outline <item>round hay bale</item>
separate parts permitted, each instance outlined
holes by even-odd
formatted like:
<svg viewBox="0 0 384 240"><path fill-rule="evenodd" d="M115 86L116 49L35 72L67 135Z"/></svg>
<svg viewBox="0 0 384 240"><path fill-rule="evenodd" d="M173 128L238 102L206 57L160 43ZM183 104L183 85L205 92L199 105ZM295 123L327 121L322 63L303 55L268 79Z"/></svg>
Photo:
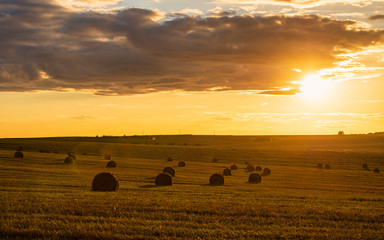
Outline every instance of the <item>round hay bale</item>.
<svg viewBox="0 0 384 240"><path fill-rule="evenodd" d="M238 168L236 164L230 166L231 170L238 170Z"/></svg>
<svg viewBox="0 0 384 240"><path fill-rule="evenodd" d="M104 159L107 160L111 160L111 154L105 153L104 155Z"/></svg>
<svg viewBox="0 0 384 240"><path fill-rule="evenodd" d="M114 175L108 172L104 172L97 174L94 178L92 184L92 191L118 191L119 187L119 182L114 176Z"/></svg>
<svg viewBox="0 0 384 240"><path fill-rule="evenodd" d="M158 174L155 179L155 185L160 186L171 186L173 184L173 180L172 176L168 173L167 172L163 172L163 173Z"/></svg>
<svg viewBox="0 0 384 240"><path fill-rule="evenodd" d="M168 157L167 160L168 162L172 162L173 160L173 158L172 157Z"/></svg>
<svg viewBox="0 0 384 240"><path fill-rule="evenodd" d="M76 160L76 156L74 152L70 152L69 151L68 156L74 159L75 160Z"/></svg>
<svg viewBox="0 0 384 240"><path fill-rule="evenodd" d="M326 164L324 168L328 170L329 168L330 170L330 165L328 164Z"/></svg>
<svg viewBox="0 0 384 240"><path fill-rule="evenodd" d="M255 170L254 166L250 165L247 165L247 171L249 172L253 172Z"/></svg>
<svg viewBox="0 0 384 240"><path fill-rule="evenodd" d="M107 164L106 167L115 168L116 166L116 162L111 160L110 162L109 160Z"/></svg>
<svg viewBox="0 0 384 240"><path fill-rule="evenodd" d="M256 166L255 169L257 171L261 171L262 170L261 166Z"/></svg>
<svg viewBox="0 0 384 240"><path fill-rule="evenodd" d="M173 177L175 177L175 170L171 167L165 167L163 170L163 172L165 172L169 174Z"/></svg>
<svg viewBox="0 0 384 240"><path fill-rule="evenodd" d="M323 169L322 163L318 163L317 166L318 169Z"/></svg>
<svg viewBox="0 0 384 240"><path fill-rule="evenodd" d="M257 173L251 173L249 176L249 182L254 183L260 183L262 179L262 177Z"/></svg>
<svg viewBox="0 0 384 240"><path fill-rule="evenodd" d="M217 173L212 175L211 176L209 179L210 185L214 185L216 186L225 184L224 183L224 177L220 174Z"/></svg>
<svg viewBox="0 0 384 240"><path fill-rule="evenodd" d="M67 164L73 164L74 163L74 159L71 157L69 156L65 158L64 163Z"/></svg>
<svg viewBox="0 0 384 240"><path fill-rule="evenodd" d="M216 163L217 161L218 163L218 159L217 158L213 158L212 162Z"/></svg>
<svg viewBox="0 0 384 240"><path fill-rule="evenodd" d="M271 170L268 168L264 168L263 172L263 176L266 176L271 174Z"/></svg>
<svg viewBox="0 0 384 240"><path fill-rule="evenodd" d="M179 161L178 164L179 167L185 167L185 165L186 165L184 161Z"/></svg>
<svg viewBox="0 0 384 240"><path fill-rule="evenodd" d="M377 168L376 168L372 171L375 173L380 173L380 170Z"/></svg>
<svg viewBox="0 0 384 240"><path fill-rule="evenodd" d="M14 157L17 158L23 158L23 153L21 151L17 151L14 153Z"/></svg>
<svg viewBox="0 0 384 240"><path fill-rule="evenodd" d="M231 169L227 168L223 170L223 176L231 176Z"/></svg>

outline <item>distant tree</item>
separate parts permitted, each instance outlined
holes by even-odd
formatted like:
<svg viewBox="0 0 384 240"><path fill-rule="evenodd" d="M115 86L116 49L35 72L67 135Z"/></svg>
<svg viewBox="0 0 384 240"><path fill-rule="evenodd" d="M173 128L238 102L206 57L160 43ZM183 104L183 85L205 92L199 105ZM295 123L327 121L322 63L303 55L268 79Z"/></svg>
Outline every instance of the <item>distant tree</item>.
<svg viewBox="0 0 384 240"><path fill-rule="evenodd" d="M339 131L338 134L339 136L343 136L344 134L344 132L343 131Z"/></svg>

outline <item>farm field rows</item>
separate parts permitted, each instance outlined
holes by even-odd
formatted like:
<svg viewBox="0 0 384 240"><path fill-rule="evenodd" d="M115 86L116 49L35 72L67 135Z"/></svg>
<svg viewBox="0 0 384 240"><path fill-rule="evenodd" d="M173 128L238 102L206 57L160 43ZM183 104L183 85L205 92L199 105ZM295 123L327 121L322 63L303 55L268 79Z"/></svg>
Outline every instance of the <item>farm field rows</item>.
<svg viewBox="0 0 384 240"><path fill-rule="evenodd" d="M0 139L0 239L212 239L384 239L384 175L363 169L362 164L367 163L369 167L384 170L384 137L372 136L305 136L275 137L199 136L137 136L122 138L58 138L36 139ZM116 192L91 192L92 177L101 172L111 172L119 181L120 189ZM272 169L271 175L262 177L261 183L253 184L247 182L250 173L246 170L245 162ZM172 186L157 187L154 183L155 176L169 165L177 171ZM225 176L224 186L210 186L208 179L212 174L220 172L234 163L240 168L232 171L232 176ZM105 152L109 153L117 164L117 168L106 168ZM75 164L64 164L64 159L70 151L76 152ZM24 158L13 158L17 146L23 146ZM318 163L331 165L329 170L316 168ZM185 161L186 167L177 167L178 161ZM168 162L166 157L172 157L174 162ZM218 159L217 163L211 162L214 157Z"/></svg>

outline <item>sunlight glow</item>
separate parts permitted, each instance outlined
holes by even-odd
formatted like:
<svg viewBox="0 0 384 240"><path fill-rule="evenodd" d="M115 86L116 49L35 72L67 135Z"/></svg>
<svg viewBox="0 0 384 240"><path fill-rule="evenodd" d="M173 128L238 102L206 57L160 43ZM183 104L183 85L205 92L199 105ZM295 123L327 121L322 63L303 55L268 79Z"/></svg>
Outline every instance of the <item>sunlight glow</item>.
<svg viewBox="0 0 384 240"><path fill-rule="evenodd" d="M326 80L315 74L309 74L300 82L301 86L300 89L302 93L306 96L311 99L315 99L317 100L326 96L327 92L330 87L330 81Z"/></svg>

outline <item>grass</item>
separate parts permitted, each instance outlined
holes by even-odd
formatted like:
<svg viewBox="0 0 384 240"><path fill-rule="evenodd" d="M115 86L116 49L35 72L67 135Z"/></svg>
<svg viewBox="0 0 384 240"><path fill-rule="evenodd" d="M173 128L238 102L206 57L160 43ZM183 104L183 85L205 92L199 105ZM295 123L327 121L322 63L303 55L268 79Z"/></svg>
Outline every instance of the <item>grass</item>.
<svg viewBox="0 0 384 240"><path fill-rule="evenodd" d="M57 138L35 139L0 139L0 239L7 239L236 239L384 239L384 175L362 170L361 163L367 163L370 168L384 169L384 138L376 136L289 136L267 137L195 136L172 136L136 137L121 138ZM112 172L120 181L119 192L90 192L93 176L104 171ZM263 177L260 184L247 183L249 173L245 169L245 161L271 169L271 175ZM176 173L173 186L159 187L154 186L154 178L166 166L174 167ZM226 176L224 186L208 186L209 176L233 164L238 164L239 170L232 170L232 176ZM64 165L64 159L70 150L78 153L74 165ZM106 168L105 151L110 152L117 168ZM17 146L24 146L24 159L12 158ZM318 162L331 164L330 170L316 168ZM186 161L186 167L176 167L179 160ZM38 149L49 149L51 153L40 153ZM212 157L218 157L219 163L212 163ZM173 157L174 162L166 162L169 156Z"/></svg>

